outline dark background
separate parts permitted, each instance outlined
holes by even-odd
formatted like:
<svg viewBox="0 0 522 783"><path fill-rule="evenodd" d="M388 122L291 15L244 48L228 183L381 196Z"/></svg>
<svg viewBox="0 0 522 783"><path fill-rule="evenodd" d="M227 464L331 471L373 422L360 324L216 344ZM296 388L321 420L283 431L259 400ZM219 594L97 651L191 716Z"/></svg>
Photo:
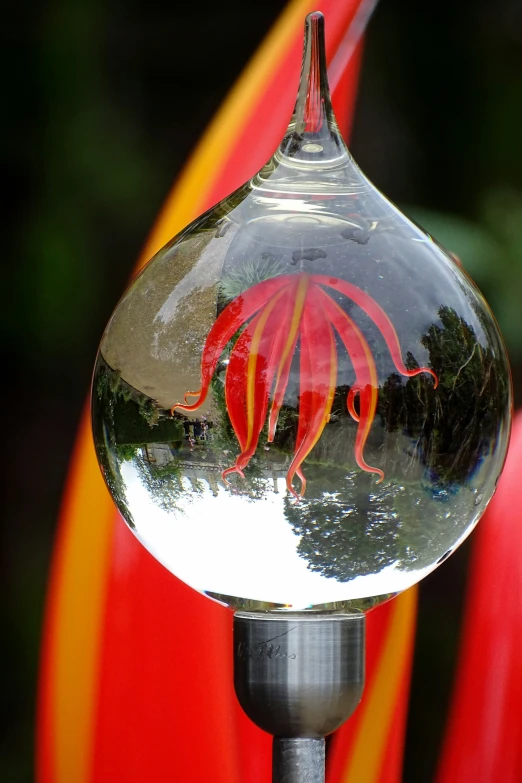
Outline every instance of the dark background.
<svg viewBox="0 0 522 783"><path fill-rule="evenodd" d="M4 6L1 54L3 60L4 208L2 339L3 354L4 506L0 571L2 645L0 659L2 675L0 781L26 783L33 779L33 727L38 648L46 581L60 497L99 337L176 174L225 95L285 3L281 1L222 0L214 5L158 0L53 0L44 4L17 2ZM442 0L437 5L410 0L383 0L370 23L352 146L356 159L374 183L460 257L490 302L504 332L513 364L516 398L520 402L522 374L522 6L518 0ZM470 543L422 584L411 713L406 752L405 781L430 781L435 765L450 689Z"/></svg>

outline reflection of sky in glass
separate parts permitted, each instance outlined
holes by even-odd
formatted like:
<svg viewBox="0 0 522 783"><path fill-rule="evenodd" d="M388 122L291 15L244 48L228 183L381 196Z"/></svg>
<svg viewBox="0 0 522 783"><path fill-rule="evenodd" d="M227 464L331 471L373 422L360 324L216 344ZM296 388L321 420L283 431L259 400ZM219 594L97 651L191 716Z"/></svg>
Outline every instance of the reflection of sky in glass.
<svg viewBox="0 0 522 783"><path fill-rule="evenodd" d="M179 578L196 589L261 601L290 604L298 608L319 604L378 595L401 591L420 579L431 569L401 572L391 566L374 575L356 577L349 585L311 571L297 552L298 538L293 532L284 515L285 480L278 479L279 494L269 492L264 500L251 502L227 492L214 497L209 491L192 497L184 515L170 514L153 504L132 463L126 462L120 467L127 487L127 500L133 511L138 536L155 557Z"/></svg>

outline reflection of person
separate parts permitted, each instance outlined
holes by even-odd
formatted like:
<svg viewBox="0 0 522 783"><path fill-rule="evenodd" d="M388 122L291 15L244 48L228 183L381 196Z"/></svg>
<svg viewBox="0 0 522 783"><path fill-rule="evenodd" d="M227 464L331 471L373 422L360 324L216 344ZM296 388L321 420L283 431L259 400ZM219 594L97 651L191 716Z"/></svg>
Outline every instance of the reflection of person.
<svg viewBox="0 0 522 783"><path fill-rule="evenodd" d="M200 442L204 442L211 439L209 430L213 427L213 422L208 420L207 416L205 415L197 419L193 420L179 414L175 414L175 417L180 421L184 434L184 440L189 442L191 452L194 446ZM178 453L182 446L182 445L181 443L178 448Z"/></svg>

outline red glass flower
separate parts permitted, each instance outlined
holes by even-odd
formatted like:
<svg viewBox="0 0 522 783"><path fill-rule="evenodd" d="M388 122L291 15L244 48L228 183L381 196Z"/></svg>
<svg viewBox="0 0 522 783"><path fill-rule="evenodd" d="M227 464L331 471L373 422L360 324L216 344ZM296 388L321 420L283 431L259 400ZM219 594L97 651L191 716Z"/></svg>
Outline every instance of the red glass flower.
<svg viewBox="0 0 522 783"><path fill-rule="evenodd" d="M402 375L410 377L423 373L432 374L436 388L438 380L433 370L425 367L408 370L404 364L396 331L383 309L364 291L344 280L326 275L299 273L279 276L256 284L235 298L218 317L206 339L201 362L201 389L185 393L185 404L175 404L171 410L194 411L204 404L217 363L227 344L240 329L244 327L232 349L225 377L225 396L227 411L241 450L234 464L223 472L223 478L235 471L241 475L256 451L260 434L268 415L268 442L274 441L278 417L284 398L296 345L300 343L298 427L293 459L287 474L287 488L297 499L304 494L307 482L300 467L319 439L330 416L337 380L337 349L335 333L339 336L351 360L356 378L347 395L347 410L358 425L355 447L355 460L362 470L378 474L380 483L385 476L382 470L367 464L363 452L375 415L378 396L378 379L374 358L362 331L348 314L328 293L329 288L353 301L370 317L382 334L396 368ZM296 474L302 484L299 494L292 486ZM188 405L187 398L198 396L197 402ZM359 414L355 408L355 397L359 396Z"/></svg>

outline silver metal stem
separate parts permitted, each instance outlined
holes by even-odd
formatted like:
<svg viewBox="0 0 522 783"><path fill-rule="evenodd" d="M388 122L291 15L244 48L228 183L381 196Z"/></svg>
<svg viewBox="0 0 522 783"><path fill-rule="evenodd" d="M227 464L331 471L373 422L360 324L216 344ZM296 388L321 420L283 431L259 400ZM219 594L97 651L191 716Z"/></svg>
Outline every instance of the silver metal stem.
<svg viewBox="0 0 522 783"><path fill-rule="evenodd" d="M273 741L273 783L325 783L325 738L295 738L285 739L275 737Z"/></svg>
<svg viewBox="0 0 522 783"><path fill-rule="evenodd" d="M364 656L365 618L363 614L346 615L308 612L274 612L261 613L236 613L234 620L234 684L240 704L256 725L274 736L273 783L324 783L324 736L335 730L353 713L361 698L364 685Z"/></svg>

